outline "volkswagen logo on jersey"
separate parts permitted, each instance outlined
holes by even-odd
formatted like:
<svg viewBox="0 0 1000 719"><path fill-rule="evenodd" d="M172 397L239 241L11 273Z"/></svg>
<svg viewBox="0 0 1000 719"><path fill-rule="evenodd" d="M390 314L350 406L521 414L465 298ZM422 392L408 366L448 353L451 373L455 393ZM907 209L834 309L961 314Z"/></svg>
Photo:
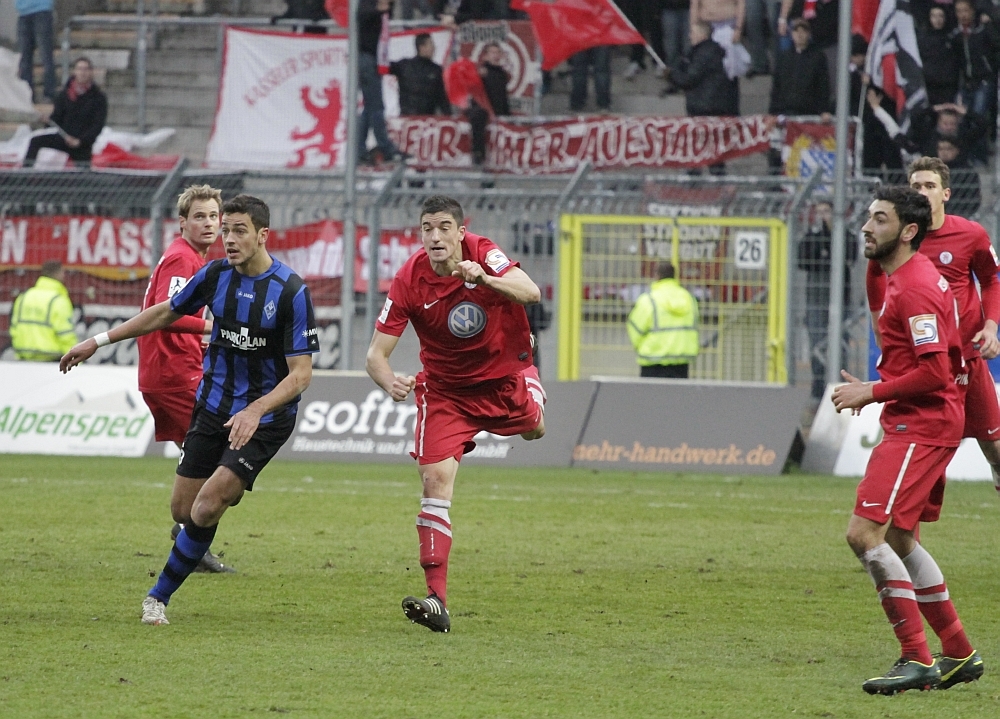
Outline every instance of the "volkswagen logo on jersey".
<svg viewBox="0 0 1000 719"><path fill-rule="evenodd" d="M461 302L450 311L448 319L448 327L454 336L464 339L472 337L482 331L486 324L487 317L484 309L471 302Z"/></svg>

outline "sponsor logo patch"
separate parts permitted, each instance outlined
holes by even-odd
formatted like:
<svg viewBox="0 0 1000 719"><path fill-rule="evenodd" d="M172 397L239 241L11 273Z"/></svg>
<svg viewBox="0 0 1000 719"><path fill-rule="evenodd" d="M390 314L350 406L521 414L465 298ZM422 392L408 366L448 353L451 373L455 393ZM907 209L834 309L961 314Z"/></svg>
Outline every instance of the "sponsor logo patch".
<svg viewBox="0 0 1000 719"><path fill-rule="evenodd" d="M942 291L943 292L949 290L949 285L946 279L941 275L937 284Z"/></svg>
<svg viewBox="0 0 1000 719"><path fill-rule="evenodd" d="M483 330L486 325L487 318L485 310L472 302L462 302L450 311L448 319L448 326L453 335L463 339L473 337Z"/></svg>
<svg viewBox="0 0 1000 719"><path fill-rule="evenodd" d="M246 350L254 350L266 346L266 338L262 337L251 337L249 334L249 329L245 327L241 327L238 333L224 328L220 328L220 333L221 337L227 340L236 348Z"/></svg>
<svg viewBox="0 0 1000 719"><path fill-rule="evenodd" d="M168 290L168 298L171 298L181 291L186 285L189 279L179 276L172 276L169 283Z"/></svg>
<svg viewBox="0 0 1000 719"><path fill-rule="evenodd" d="M938 342L938 331L937 318L935 314L921 314L909 318L909 322L912 340L915 346L920 346L926 344Z"/></svg>
<svg viewBox="0 0 1000 719"><path fill-rule="evenodd" d="M510 266L510 261L500 249L494 248L487 253L485 259L486 264L493 270L493 272L498 274Z"/></svg>
<svg viewBox="0 0 1000 719"><path fill-rule="evenodd" d="M393 302L391 299L387 298L385 301L381 314L379 316L378 321L384 324L386 321Z"/></svg>

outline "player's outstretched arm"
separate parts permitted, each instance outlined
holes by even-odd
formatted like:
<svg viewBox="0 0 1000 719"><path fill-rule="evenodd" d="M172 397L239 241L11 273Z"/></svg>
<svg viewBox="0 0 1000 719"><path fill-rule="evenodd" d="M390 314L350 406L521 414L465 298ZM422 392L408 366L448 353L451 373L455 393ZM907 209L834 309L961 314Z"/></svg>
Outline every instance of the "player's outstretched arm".
<svg viewBox="0 0 1000 719"><path fill-rule="evenodd" d="M311 384L312 370L312 354L286 356L289 373L268 393L259 398L231 417L224 426L230 429L229 443L232 450L239 450L248 442L256 431L263 416L287 404L302 393Z"/></svg>
<svg viewBox="0 0 1000 719"><path fill-rule="evenodd" d="M400 338L375 330L366 358L366 370L375 383L380 387L397 402L403 402L416 385L415 377L411 375L395 375L389 363L389 358Z"/></svg>
<svg viewBox="0 0 1000 719"><path fill-rule="evenodd" d="M451 275L462 278L466 282L478 284L485 286L521 305L528 305L540 302L541 298L539 288L524 271L517 267L510 268L502 277L487 274L478 263L468 260L462 260Z"/></svg>
<svg viewBox="0 0 1000 719"><path fill-rule="evenodd" d="M73 367L90 358L99 347L144 335L167 326L181 317L170 310L170 301L168 300L148 308L120 325L77 344L60 359L60 372L66 373Z"/></svg>

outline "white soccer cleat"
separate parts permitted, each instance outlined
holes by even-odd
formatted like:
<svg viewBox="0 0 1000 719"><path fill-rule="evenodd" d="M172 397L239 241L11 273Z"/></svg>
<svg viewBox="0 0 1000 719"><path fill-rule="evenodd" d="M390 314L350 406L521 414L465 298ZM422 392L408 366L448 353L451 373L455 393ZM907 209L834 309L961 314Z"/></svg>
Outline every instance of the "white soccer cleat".
<svg viewBox="0 0 1000 719"><path fill-rule="evenodd" d="M152 596L147 596L142 603L142 623L149 625L170 625L165 615L166 605Z"/></svg>

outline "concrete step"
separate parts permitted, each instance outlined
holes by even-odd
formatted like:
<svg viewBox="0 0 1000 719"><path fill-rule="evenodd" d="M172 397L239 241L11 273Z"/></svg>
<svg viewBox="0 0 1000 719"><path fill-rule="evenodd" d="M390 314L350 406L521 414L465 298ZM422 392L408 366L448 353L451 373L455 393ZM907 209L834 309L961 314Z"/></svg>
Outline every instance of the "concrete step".
<svg viewBox="0 0 1000 719"><path fill-rule="evenodd" d="M165 28L159 34L156 49L160 51L181 50L186 51L208 51L215 52L219 49L220 39L219 28L215 26L188 26L177 28Z"/></svg>
<svg viewBox="0 0 1000 719"><path fill-rule="evenodd" d="M162 73L187 73L206 74L218 79L219 75L219 59L217 53L206 51L194 51L178 52L171 50L157 50L147 53L147 70Z"/></svg>
<svg viewBox="0 0 1000 719"><path fill-rule="evenodd" d="M88 25L84 27L71 30L71 47L80 49L82 54L84 50L97 49L133 49L136 45L136 34L134 30L126 27L112 27Z"/></svg>
<svg viewBox="0 0 1000 719"><path fill-rule="evenodd" d="M219 83L219 79L217 75L207 73L185 72L172 73L156 72L148 72L147 77L147 88L182 89L188 88L197 89L208 89L217 90ZM116 92L121 89L134 89L136 85L135 71L128 70L108 73L105 87Z"/></svg>
<svg viewBox="0 0 1000 719"><path fill-rule="evenodd" d="M173 108L198 110L210 116L214 116L217 97L217 91L213 89L187 89L183 90L149 87L146 94L147 113L159 108ZM109 99L109 103L124 108L136 107L138 102L138 92L132 89L119 89Z"/></svg>
<svg viewBox="0 0 1000 719"><path fill-rule="evenodd" d="M199 108L161 106L147 105L146 122L149 127L171 127L179 130L186 127L211 128L214 118L214 100L209 109ZM134 128L137 124L137 108L133 106L126 106L110 102L108 124L115 127Z"/></svg>
<svg viewBox="0 0 1000 719"><path fill-rule="evenodd" d="M159 14L194 15L198 16L210 14L230 14L236 9L237 3L232 0L144 0L144 13L153 15L153 10L157 9ZM133 14L137 12L138 4L137 0L105 0L106 10L111 13Z"/></svg>
<svg viewBox="0 0 1000 719"><path fill-rule="evenodd" d="M211 127L184 127L178 129L178 133L153 151L158 154L178 154L186 157L196 166L200 165L204 160L207 144L211 134Z"/></svg>

